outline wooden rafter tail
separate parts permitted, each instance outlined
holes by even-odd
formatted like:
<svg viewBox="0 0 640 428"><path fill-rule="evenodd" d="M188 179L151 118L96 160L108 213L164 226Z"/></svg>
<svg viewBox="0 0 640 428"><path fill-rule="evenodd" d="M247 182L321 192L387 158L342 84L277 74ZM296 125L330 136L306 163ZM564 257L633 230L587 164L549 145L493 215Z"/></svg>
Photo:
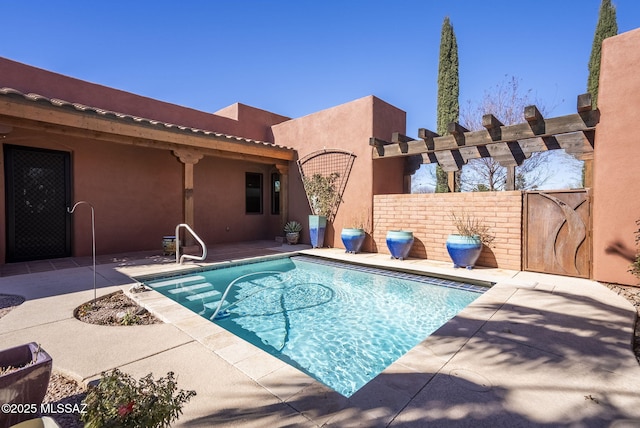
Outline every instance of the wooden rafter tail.
<svg viewBox="0 0 640 428"><path fill-rule="evenodd" d="M408 151L408 142L413 141L413 139L412 138L398 132L394 132L392 135L392 143L397 144L399 147L401 153L407 153Z"/></svg>
<svg viewBox="0 0 640 428"><path fill-rule="evenodd" d="M369 145L375 148L374 158L379 157L384 157L386 153L385 152L385 146L387 146L391 144L391 143L384 140L373 137L372 136L369 140Z"/></svg>
<svg viewBox="0 0 640 428"><path fill-rule="evenodd" d="M600 111L592 105L592 100L593 102L592 95L589 93L578 95L577 100L577 108L578 114L582 119L584 123L593 127L599 122L600 118Z"/></svg>
<svg viewBox="0 0 640 428"><path fill-rule="evenodd" d="M524 117L532 131L536 135L541 135L546 133L546 127L545 120L542 114L539 110L536 105L533 105L525 107L524 112Z"/></svg>
<svg viewBox="0 0 640 428"><path fill-rule="evenodd" d="M482 123L483 127L487 130L490 136L493 141L497 141L501 140L502 132L501 127L504 126L502 122L492 114L487 114L482 116Z"/></svg>
<svg viewBox="0 0 640 428"><path fill-rule="evenodd" d="M588 112L592 110L593 110L592 98L592 94L590 93L586 93L584 94L578 95L577 100L577 112L580 113Z"/></svg>
<svg viewBox="0 0 640 428"><path fill-rule="evenodd" d="M418 131L418 137L423 140L428 150L434 150L435 146L434 145L434 138L441 136L435 132L429 130L425 128L419 128Z"/></svg>
<svg viewBox="0 0 640 428"><path fill-rule="evenodd" d="M450 122L447 127L448 133L452 135L455 141L458 146L465 146L465 134L470 131L456 122Z"/></svg>

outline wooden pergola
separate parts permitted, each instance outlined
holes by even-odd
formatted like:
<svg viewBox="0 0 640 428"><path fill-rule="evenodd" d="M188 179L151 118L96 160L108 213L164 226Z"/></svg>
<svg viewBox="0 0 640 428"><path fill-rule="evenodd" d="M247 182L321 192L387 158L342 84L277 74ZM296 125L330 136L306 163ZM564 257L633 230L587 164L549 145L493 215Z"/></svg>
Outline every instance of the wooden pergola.
<svg viewBox="0 0 640 428"><path fill-rule="evenodd" d="M483 130L471 131L454 122L448 124L448 135L441 136L427 129L420 128L416 139L394 132L391 143L374 137L370 138L370 145L374 147L373 158L378 159L397 157L407 157L406 173L413 174L422 163L436 163L449 173L449 188L453 191L453 174L471 159L491 157L507 169L506 190L515 190L515 167L520 165L535 152L560 149L580 160L585 161L585 187L591 187L595 128L600 118L599 110L592 108L591 94L587 93L577 96L577 113L553 118L544 118L535 104L524 109L525 123L505 126L495 116L488 114L482 117Z"/></svg>

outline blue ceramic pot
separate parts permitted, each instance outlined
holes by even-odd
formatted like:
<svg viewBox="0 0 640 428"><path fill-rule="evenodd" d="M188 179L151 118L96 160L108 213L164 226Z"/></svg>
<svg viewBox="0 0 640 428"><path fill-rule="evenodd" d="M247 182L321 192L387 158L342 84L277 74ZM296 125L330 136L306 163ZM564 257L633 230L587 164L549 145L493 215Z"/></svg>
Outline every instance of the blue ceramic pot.
<svg viewBox="0 0 640 428"><path fill-rule="evenodd" d="M447 250L454 264L454 268L465 267L468 269L472 269L482 250L482 243L478 235L468 236L453 234L448 236L446 243Z"/></svg>
<svg viewBox="0 0 640 428"><path fill-rule="evenodd" d="M414 241L413 233L408 231L387 231L386 242L392 258L397 259L404 260L408 255Z"/></svg>
<svg viewBox="0 0 640 428"><path fill-rule="evenodd" d="M311 244L313 248L318 248L323 246L327 220L325 216L309 215L309 228Z"/></svg>
<svg viewBox="0 0 640 428"><path fill-rule="evenodd" d="M341 234L341 238L344 245L347 253L355 253L359 252L364 242L366 235L363 229L355 228L343 228Z"/></svg>

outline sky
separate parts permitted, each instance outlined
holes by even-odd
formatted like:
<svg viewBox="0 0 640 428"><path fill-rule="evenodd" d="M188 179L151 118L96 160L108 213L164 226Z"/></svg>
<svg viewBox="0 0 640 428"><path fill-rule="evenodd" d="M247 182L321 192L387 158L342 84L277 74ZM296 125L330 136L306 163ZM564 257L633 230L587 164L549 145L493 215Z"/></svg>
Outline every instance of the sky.
<svg viewBox="0 0 640 428"><path fill-rule="evenodd" d="M577 95L586 92L589 58L601 0L492 0L480 1L458 0L229 0L137 1L0 0L4 19L0 27L0 56L88 81L212 113L237 102L296 118L372 94L408 113L406 134L415 138L419 127L435 130L438 54L443 19L449 16L457 39L460 68L460 105L482 98L484 93L512 76L553 116L575 113ZM619 34L640 27L640 0L615 0Z"/></svg>

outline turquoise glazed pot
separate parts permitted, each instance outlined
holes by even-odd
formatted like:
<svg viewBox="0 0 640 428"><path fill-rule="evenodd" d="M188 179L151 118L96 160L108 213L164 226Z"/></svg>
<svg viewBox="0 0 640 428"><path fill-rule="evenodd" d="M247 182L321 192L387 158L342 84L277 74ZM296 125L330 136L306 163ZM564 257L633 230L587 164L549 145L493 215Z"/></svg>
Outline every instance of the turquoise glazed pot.
<svg viewBox="0 0 640 428"><path fill-rule="evenodd" d="M478 235L468 236L453 234L448 236L446 243L447 250L454 264L454 268L465 267L468 269L472 269L482 250L482 243Z"/></svg>
<svg viewBox="0 0 640 428"><path fill-rule="evenodd" d="M341 238L344 245L347 253L358 253L363 245L366 236L364 229L354 228L343 228L341 234Z"/></svg>
<svg viewBox="0 0 640 428"><path fill-rule="evenodd" d="M311 244L313 248L318 248L323 246L327 220L325 216L309 215L309 228Z"/></svg>
<svg viewBox="0 0 640 428"><path fill-rule="evenodd" d="M391 254L391 257L395 259L404 260L408 255L414 241L413 233L408 231L388 231L387 233L386 240L387 246Z"/></svg>

